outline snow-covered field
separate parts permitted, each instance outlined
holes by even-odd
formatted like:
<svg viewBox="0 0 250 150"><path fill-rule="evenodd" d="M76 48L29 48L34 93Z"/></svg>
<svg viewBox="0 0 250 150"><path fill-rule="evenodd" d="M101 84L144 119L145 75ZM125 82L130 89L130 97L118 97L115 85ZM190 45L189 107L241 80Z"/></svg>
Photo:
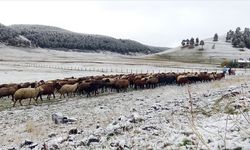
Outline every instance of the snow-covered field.
<svg viewBox="0 0 250 150"><path fill-rule="evenodd" d="M12 103L9 98L0 99L0 149L16 148L17 149L28 149L33 146L36 149L41 149L44 144L53 149L118 149L211 149L232 149L236 148L249 149L250 145L249 111L250 95L250 81L249 70L237 70L237 76L226 76L226 79L221 80L208 83L199 83L188 86L182 86L170 85L149 89L134 91L130 90L125 93L107 93L89 98L77 96L71 98L61 99L57 98L53 100L39 101L39 106L31 105L19 106L12 108ZM9 47L1 46L0 67L0 84L4 83L34 81L54 79L74 76L75 77L106 74L152 72L167 72L172 71L176 72L191 71L221 71L216 66L210 65L170 62L145 59L135 56L131 57L107 53L98 54L71 52L67 52L39 49L18 49ZM55 124L51 119L53 113L61 113L66 116L76 118L76 122L65 124ZM77 128L77 134L68 134L75 132Z"/></svg>
<svg viewBox="0 0 250 150"><path fill-rule="evenodd" d="M232 47L231 43L225 42L225 36L224 38L223 36L219 38L219 41L215 42L214 43L213 38L208 39L204 40L205 44L204 46L204 50L200 50L202 46L198 46L192 49L186 48L182 48L181 46L174 48L170 49L166 51L148 56L146 57L148 58L155 59L153 58L160 59L164 59L174 61L189 62L215 64L219 64L224 60L231 60L243 58L245 59L250 57L250 50L246 48L244 48L244 52L238 48L236 48Z"/></svg>
<svg viewBox="0 0 250 150"><path fill-rule="evenodd" d="M234 77L228 77L220 81L216 81L209 83L199 83L188 86L178 86L172 85L150 89L134 91L130 91L125 93L112 93L90 98L82 97L78 97L60 100L56 99L46 103L41 103L37 106L32 105L14 108L10 108L1 112L0 123L0 136L5 138L1 139L0 144L2 149L16 147L18 150L25 140L34 142L33 145L39 144L34 149L40 149L45 142L48 147L63 149L115 149L119 147L127 149L211 149L231 149L238 148L249 149L250 145L249 111L250 96L249 77L239 76ZM52 120L51 115L58 112L78 120L70 124L55 124ZM69 134L71 129L77 129L77 134ZM30 145L23 145L23 149L27 149ZM188 89L192 97L189 97ZM192 104L192 110L190 109Z"/></svg>
<svg viewBox="0 0 250 150"><path fill-rule="evenodd" d="M0 60L0 84L7 83L16 83L32 81L46 80L69 77L76 77L94 75L110 74L125 73L146 73L169 72L179 72L210 71L208 72L217 71L221 71L221 69L214 65L204 64L196 64L164 61L156 60L144 59L144 57L134 56L125 56L117 54L105 53L90 53L68 52L51 50L43 49L33 49L17 48L2 46L0 49L1 53ZM249 73L250 71L241 70L237 70L236 73L240 74L245 73Z"/></svg>

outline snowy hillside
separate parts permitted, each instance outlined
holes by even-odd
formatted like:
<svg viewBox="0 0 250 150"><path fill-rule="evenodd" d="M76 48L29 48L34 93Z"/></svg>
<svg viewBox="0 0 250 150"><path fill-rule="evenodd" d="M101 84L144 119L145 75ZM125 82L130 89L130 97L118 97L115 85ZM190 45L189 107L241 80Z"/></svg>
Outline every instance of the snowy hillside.
<svg viewBox="0 0 250 150"><path fill-rule="evenodd" d="M250 55L250 50L244 47L244 51L240 50L240 48L234 48L231 43L225 42L226 41L225 37L220 37L218 41L214 42L212 38L211 38L204 40L205 44L204 46L204 50L201 50L201 46L196 47L192 49L186 48L182 48L181 46L162 52L146 57L147 58L162 59L166 59L172 61L190 62L199 63L206 63L219 64L224 60L230 60L249 57Z"/></svg>
<svg viewBox="0 0 250 150"><path fill-rule="evenodd" d="M153 53L159 52L164 50L167 48L160 47L156 47L145 45L136 41L131 40L127 39L118 39L111 37L102 35L86 34L73 32L60 28L51 26L37 25L17 25L5 26L0 23L0 41L8 45L20 47L37 47L53 49L59 50L70 51L70 50L84 52L88 51L92 52L101 51L107 51L125 54L138 53L148 54Z"/></svg>

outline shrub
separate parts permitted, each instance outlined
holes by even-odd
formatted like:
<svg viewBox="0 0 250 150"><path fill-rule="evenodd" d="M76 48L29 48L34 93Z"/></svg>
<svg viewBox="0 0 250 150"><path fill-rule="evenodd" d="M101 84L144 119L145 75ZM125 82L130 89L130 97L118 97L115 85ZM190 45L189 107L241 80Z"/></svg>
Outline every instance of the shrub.
<svg viewBox="0 0 250 150"><path fill-rule="evenodd" d="M237 68L239 65L237 61L233 60L227 61L229 60L225 60L221 63L221 67L225 67L224 66L232 68Z"/></svg>

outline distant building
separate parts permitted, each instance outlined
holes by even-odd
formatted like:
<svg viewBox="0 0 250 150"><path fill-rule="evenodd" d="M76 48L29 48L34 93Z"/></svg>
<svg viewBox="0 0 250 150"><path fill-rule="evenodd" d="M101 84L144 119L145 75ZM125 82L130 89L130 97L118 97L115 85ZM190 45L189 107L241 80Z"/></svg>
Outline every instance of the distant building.
<svg viewBox="0 0 250 150"><path fill-rule="evenodd" d="M235 61L238 63L239 68L250 68L250 58L241 58Z"/></svg>

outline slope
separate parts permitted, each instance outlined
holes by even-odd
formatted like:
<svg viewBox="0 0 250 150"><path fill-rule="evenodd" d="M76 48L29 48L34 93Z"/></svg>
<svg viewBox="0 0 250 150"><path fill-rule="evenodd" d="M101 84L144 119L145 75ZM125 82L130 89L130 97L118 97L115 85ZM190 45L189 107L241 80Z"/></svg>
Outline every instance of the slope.
<svg viewBox="0 0 250 150"><path fill-rule="evenodd" d="M68 30L63 29L56 27L40 25L12 25L1 29L5 29L12 30L7 35L14 33L16 36L20 35L30 40L33 47L37 47L53 49L68 51L79 51L83 52L86 51L90 52L109 51L123 54L138 53L142 53L147 54L159 52L164 50L167 48L154 47L148 46L132 40L124 39L118 39L106 36L101 35L85 34L72 32ZM1 40L2 38L0 35L0 41L7 41L8 45L13 45L7 40Z"/></svg>
<svg viewBox="0 0 250 150"><path fill-rule="evenodd" d="M225 42L225 37L220 37L220 39L216 42L211 39L213 38L211 38L204 40L205 44L204 46L204 50L201 50L201 46L196 47L192 49L187 48L183 48L180 46L166 51L151 55L152 56L147 56L144 58L156 59L160 59L172 61L176 61L192 63L202 63L215 64L219 64L223 61L228 60L232 60L242 58L248 58L250 55L250 50L245 48L244 51L243 51L238 48L234 48L231 43L229 43Z"/></svg>

